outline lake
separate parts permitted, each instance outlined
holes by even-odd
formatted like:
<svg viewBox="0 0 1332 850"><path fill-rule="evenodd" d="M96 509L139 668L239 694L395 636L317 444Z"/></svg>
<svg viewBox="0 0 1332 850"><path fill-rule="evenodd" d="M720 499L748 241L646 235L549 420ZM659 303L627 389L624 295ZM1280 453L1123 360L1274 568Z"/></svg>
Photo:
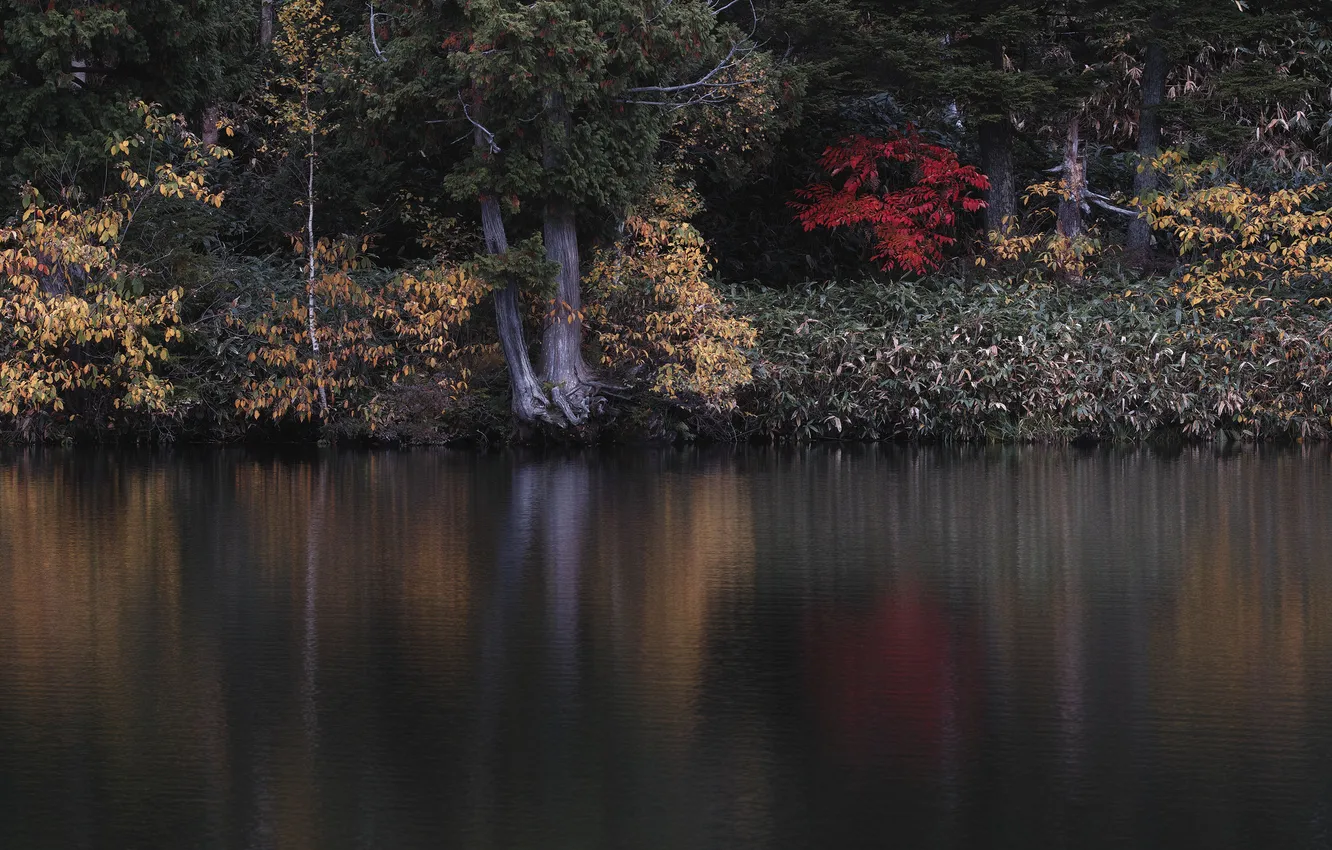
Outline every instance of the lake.
<svg viewBox="0 0 1332 850"><path fill-rule="evenodd" d="M0 453L0 849L247 848L644 848L1332 848L1332 454L1327 447L1222 450L938 449L818 447L483 454L445 452L260 454L237 450L138 452L34 450Z"/></svg>

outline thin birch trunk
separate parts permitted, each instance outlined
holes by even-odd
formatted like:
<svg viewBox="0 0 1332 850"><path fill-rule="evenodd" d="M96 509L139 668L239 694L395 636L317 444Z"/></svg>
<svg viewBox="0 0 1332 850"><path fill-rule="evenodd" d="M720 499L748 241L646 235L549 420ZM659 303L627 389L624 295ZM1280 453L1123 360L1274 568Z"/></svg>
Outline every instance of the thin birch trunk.
<svg viewBox="0 0 1332 850"><path fill-rule="evenodd" d="M307 257L307 314L308 330L316 373L316 377L322 417L328 417L328 403L320 347L317 333L315 289L316 281L316 251L314 226L315 206L314 184L316 143L314 130L310 129L307 178L307 222L306 235Z"/></svg>

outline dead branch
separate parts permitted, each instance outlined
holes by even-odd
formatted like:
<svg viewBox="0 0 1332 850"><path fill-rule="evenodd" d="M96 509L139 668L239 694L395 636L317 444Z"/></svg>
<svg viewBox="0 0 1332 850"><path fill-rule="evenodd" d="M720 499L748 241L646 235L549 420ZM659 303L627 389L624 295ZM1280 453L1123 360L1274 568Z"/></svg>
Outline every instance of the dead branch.
<svg viewBox="0 0 1332 850"><path fill-rule="evenodd" d="M378 17L381 13L376 13L373 2L368 4L369 10L369 31L372 48L375 54L381 62L388 62L382 51L377 40L376 23L377 15Z"/></svg>
<svg viewBox="0 0 1332 850"><path fill-rule="evenodd" d="M459 93L459 100L462 105L463 113L467 121L473 125L479 133L483 134L488 147L491 154L498 154L502 150L495 140L495 134L477 121L471 116L468 106L460 91Z"/></svg>
<svg viewBox="0 0 1332 850"><path fill-rule="evenodd" d="M741 47L740 42L732 45L726 56L711 70L701 78L693 82L672 86L650 86L634 87L626 90L630 93L673 93L701 88L710 87L710 81L719 74L728 69L739 66L739 61L735 58Z"/></svg>

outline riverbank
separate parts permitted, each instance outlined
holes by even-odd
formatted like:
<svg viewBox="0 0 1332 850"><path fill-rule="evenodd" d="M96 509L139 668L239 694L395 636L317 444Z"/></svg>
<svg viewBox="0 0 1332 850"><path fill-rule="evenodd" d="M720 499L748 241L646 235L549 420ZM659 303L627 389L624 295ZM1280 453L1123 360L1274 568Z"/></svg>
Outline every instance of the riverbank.
<svg viewBox="0 0 1332 850"><path fill-rule="evenodd" d="M1163 282L1146 286L1110 280L1078 287L1034 287L937 277L913 283L820 283L780 290L735 286L724 294L733 314L747 317L758 335L750 357L753 379L720 402L656 394L650 369L613 376L628 388L609 399L599 420L574 438L587 442L884 440L935 442L1130 442L1162 437L1189 440L1325 440L1332 429L1332 321L1314 296L1284 301L1264 299L1222 316L1183 304ZM391 383L373 400L378 419L334 411L326 422L243 417L228 403L226 383L213 384L207 405L184 393L161 412L79 417L8 417L2 430L5 442L327 442L411 445L448 444L496 445L520 439L508 414L507 380L502 359L480 344L474 354L451 364L451 374L467 374L465 392L446 392L429 379ZM167 368L198 369L198 363L177 357Z"/></svg>

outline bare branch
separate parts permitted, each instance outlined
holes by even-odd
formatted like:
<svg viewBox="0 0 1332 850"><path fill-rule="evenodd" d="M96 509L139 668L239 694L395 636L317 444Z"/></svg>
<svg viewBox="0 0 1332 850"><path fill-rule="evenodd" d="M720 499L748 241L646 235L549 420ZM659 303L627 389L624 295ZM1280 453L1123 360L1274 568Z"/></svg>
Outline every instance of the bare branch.
<svg viewBox="0 0 1332 850"><path fill-rule="evenodd" d="M655 85L631 87L626 90L627 94L648 94L665 95L689 93L682 101L628 98L618 99L622 103L663 107L670 109L678 109L686 106L720 102L725 99L720 95L719 90L752 84L756 79L729 80L724 82L715 81L717 77L726 72L742 67L744 59L755 50L752 40L758 28L757 10L753 0L744 0L750 7L753 25L747 36L732 43L726 55L710 70L700 78L691 82L674 85ZM705 4L713 16L717 16L743 0L706 0ZM666 0L655 18L672 5L673 0Z"/></svg>
<svg viewBox="0 0 1332 850"><path fill-rule="evenodd" d="M1133 218L1139 218L1140 212L1124 208L1111 203L1109 198L1089 190L1084 190L1082 194L1084 199L1108 211L1121 215Z"/></svg>
<svg viewBox="0 0 1332 850"><path fill-rule="evenodd" d="M621 99L617 102L627 104L663 107L673 111L691 106L724 103L727 99L723 92L717 91L704 91L685 99L676 101L666 100L630 99Z"/></svg>
<svg viewBox="0 0 1332 850"><path fill-rule="evenodd" d="M369 31L372 48L375 54L382 63L387 61L378 43L376 29L376 21L378 13L376 13L373 2L368 4L370 14L369 17Z"/></svg>
<svg viewBox="0 0 1332 850"><path fill-rule="evenodd" d="M472 124L480 134L482 134L491 154L497 154L501 152L501 147L495 142L495 134L471 117L468 106L463 97L461 92L459 92L459 100L462 105L463 113L468 122Z"/></svg>
<svg viewBox="0 0 1332 850"><path fill-rule="evenodd" d="M713 16L716 17L742 0L731 0L723 5L715 5L723 0L708 0L708 5ZM750 8L753 25L749 34L751 39L758 28L757 11L754 0L746 0Z"/></svg>
<svg viewBox="0 0 1332 850"><path fill-rule="evenodd" d="M1084 185L1081 190L1080 197L1081 205L1084 210L1089 211L1088 201L1107 211L1128 217L1137 218L1141 215L1140 211L1131 210L1114 204L1109 197L1094 191ZM1066 167L1061 162L1043 173L1062 174Z"/></svg>
<svg viewBox="0 0 1332 850"><path fill-rule="evenodd" d="M698 105L704 101L694 100L681 102L659 101L633 100L621 100L617 102L626 104L662 107L672 110L676 110L693 105Z"/></svg>
<svg viewBox="0 0 1332 850"><path fill-rule="evenodd" d="M646 86L630 88L626 91L633 93L643 93L647 92L666 93L671 93L706 87L709 87L711 80L725 70L739 65L739 61L733 61L740 50L742 43L734 43L727 54L715 67L702 77L694 82L671 86Z"/></svg>

